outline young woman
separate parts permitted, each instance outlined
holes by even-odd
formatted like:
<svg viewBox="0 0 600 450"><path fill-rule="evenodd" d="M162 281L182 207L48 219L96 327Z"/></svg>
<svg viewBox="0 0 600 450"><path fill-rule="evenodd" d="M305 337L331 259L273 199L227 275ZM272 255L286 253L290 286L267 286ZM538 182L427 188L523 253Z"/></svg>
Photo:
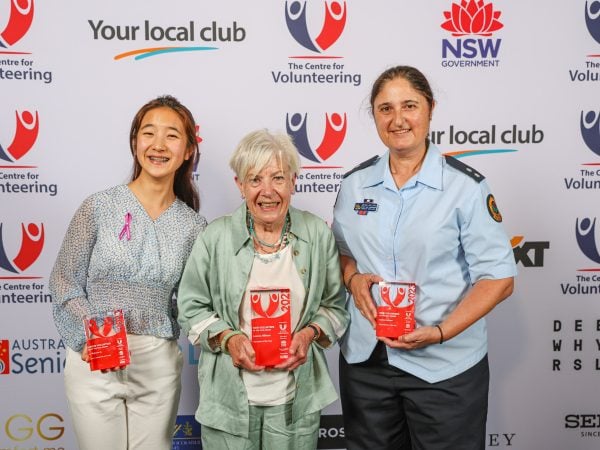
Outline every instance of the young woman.
<svg viewBox="0 0 600 450"><path fill-rule="evenodd" d="M57 329L68 347L64 374L67 399L80 449L170 449L179 399L182 356L176 341L179 331L173 297L195 238L206 225L206 220L198 214L199 199L190 177L198 151L194 120L189 110L170 95L151 100L136 113L131 127L130 145L134 163L133 175L129 184L117 186L92 195L83 202L71 221L51 275L50 288L53 295L53 312ZM130 365L110 371L90 371L83 322L85 315L106 313L116 309L124 311L131 361Z"/></svg>

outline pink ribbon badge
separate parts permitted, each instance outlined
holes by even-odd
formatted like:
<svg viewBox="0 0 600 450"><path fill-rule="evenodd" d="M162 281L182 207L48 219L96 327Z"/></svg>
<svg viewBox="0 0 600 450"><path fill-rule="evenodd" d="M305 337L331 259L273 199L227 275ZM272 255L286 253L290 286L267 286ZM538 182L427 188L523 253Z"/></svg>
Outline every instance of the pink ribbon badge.
<svg viewBox="0 0 600 450"><path fill-rule="evenodd" d="M130 238L131 240L131 231L130 227L132 219L132 216L130 212L125 213L125 223L119 235L119 240L122 240L125 236L129 242Z"/></svg>

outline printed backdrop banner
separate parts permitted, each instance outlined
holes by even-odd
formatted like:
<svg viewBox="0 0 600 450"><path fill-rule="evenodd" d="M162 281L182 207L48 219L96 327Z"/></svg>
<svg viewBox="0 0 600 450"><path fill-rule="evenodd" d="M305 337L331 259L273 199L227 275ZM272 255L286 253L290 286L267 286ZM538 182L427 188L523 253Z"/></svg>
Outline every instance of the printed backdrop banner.
<svg viewBox="0 0 600 450"><path fill-rule="evenodd" d="M228 165L229 156L242 136L257 127L288 132L296 141L303 164L292 203L329 221L342 175L362 161L385 151L377 136L368 106L371 83L382 70L397 64L415 65L429 77L437 100L429 138L443 150L485 174L497 199L519 268L515 294L489 315L491 390L486 444L489 449L555 449L588 450L600 448L600 307L600 232L597 228L600 181L600 0L571 0L567 2L486 0L439 0L431 3L402 0L274 0L267 2L182 0L175 3L151 0L77 2L65 0L0 0L0 387L0 449L77 449L63 390L65 346L53 326L48 278L68 223L79 204L91 193L129 181L131 162L127 133L134 114L143 103L161 94L173 94L193 111L201 139L201 159L193 175L201 192L202 213L210 220L236 209L241 201ZM174 448L199 448L200 426L192 419L198 400L196 373L199 350L180 339L186 362ZM339 401L324 410L319 448L345 448ZM337 381L337 348L327 352L332 374Z"/></svg>

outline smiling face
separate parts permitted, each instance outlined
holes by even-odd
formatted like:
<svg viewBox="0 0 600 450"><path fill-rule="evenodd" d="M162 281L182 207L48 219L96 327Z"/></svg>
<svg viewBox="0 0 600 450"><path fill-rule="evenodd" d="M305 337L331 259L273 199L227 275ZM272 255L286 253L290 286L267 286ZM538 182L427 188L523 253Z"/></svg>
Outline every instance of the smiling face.
<svg viewBox="0 0 600 450"><path fill-rule="evenodd" d="M430 108L428 101L420 92L413 88L410 82L401 77L396 77L384 83L373 101L373 113L378 134L382 141L390 151L405 154L409 154L413 152L426 152L426 140L429 130L429 124L431 119L432 107Z"/></svg>
<svg viewBox="0 0 600 450"><path fill-rule="evenodd" d="M256 224L271 227L278 227L284 223L294 189L295 177L286 165L282 164L278 158L273 157L260 171L254 170L249 170L244 180L236 179L236 183L246 201L246 205Z"/></svg>
<svg viewBox="0 0 600 450"><path fill-rule="evenodd" d="M183 122L177 113L168 107L160 107L149 110L143 117L136 135L135 146L136 156L141 168L140 176L147 176L159 180L168 180L172 183L177 169L182 165L184 161L189 159L192 154L193 149L187 145L188 143Z"/></svg>

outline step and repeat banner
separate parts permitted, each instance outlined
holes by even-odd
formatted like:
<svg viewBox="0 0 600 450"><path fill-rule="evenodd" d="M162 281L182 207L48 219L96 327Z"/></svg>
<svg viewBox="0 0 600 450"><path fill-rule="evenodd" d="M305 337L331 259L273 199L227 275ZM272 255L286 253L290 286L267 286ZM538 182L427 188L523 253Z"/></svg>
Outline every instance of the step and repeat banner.
<svg viewBox="0 0 600 450"><path fill-rule="evenodd" d="M201 158L193 175L201 194L201 212L210 220L236 209L241 200L227 162L241 136L259 127L288 132L298 145L302 166L292 204L331 221L332 209L343 174L365 159L384 152L367 108L371 84L379 73L392 65L407 64L420 68L431 82L437 102L431 126L431 140L445 152L478 169L487 177L501 210L519 270L514 295L489 315L491 382L487 448L523 450L550 449L590 450L600 448L600 259L599 201L600 177L600 1L484 0L439 0L421 3L407 0L273 0L266 2L181 0L81 1L0 0L0 450L77 449L65 399L63 381L65 346L53 326L48 278L67 226L76 208L88 194L128 181L132 164L127 139L132 116L143 103L161 94L173 94L193 111L201 140ZM185 357L184 384L173 448L200 449L200 426L192 419L198 400L196 373L199 350L179 339ZM339 401L324 410L319 448L345 448ZM328 352L331 372L337 380L337 348Z"/></svg>

